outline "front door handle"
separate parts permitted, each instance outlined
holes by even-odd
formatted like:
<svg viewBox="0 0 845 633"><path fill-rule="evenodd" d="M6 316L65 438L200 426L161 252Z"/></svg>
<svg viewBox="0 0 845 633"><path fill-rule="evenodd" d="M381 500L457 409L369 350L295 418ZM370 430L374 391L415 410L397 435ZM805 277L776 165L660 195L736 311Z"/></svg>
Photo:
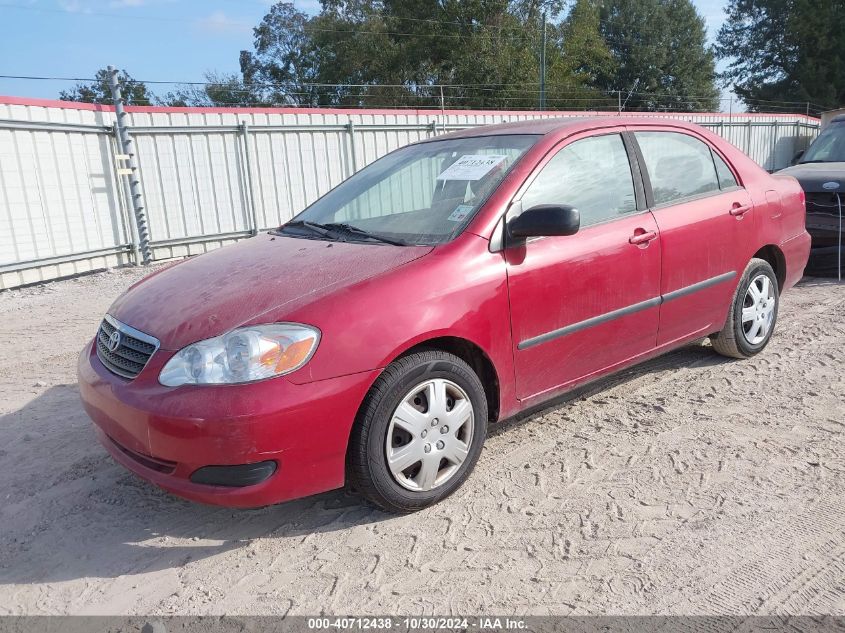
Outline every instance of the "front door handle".
<svg viewBox="0 0 845 633"><path fill-rule="evenodd" d="M635 245L646 245L657 237L657 233L654 231L646 231L642 229L637 229L634 235L629 238L629 243Z"/></svg>
<svg viewBox="0 0 845 633"><path fill-rule="evenodd" d="M741 205L735 202L729 212L731 216L737 217L739 219L746 213L750 211L752 207L749 205Z"/></svg>

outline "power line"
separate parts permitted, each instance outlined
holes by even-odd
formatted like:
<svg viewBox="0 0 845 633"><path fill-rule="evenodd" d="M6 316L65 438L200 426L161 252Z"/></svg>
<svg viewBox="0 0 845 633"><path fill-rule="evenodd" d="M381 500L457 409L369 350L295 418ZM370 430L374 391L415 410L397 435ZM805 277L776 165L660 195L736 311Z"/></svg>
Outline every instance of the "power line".
<svg viewBox="0 0 845 633"><path fill-rule="evenodd" d="M478 88L489 89L518 87L522 88L540 86L540 82L494 82L457 84L453 83L423 84L337 83L315 82L256 82L242 83L244 92L254 88L312 87L317 88L370 88L374 89L397 88L408 90L425 90ZM692 95L661 92L631 91L631 95L680 99L731 101L733 97L720 97L712 95ZM133 78L134 82L155 85L208 86L226 87L232 85L227 82L209 81L158 80ZM91 82L100 81L95 77L73 77L18 75L2 74L0 79L28 80L39 81ZM802 101L770 100L748 98L741 101L747 102L786 105L796 105L816 107L824 107L812 102ZM581 90L556 91L556 94L569 94L576 95L591 92L610 95L615 95L617 91L586 88ZM525 92L539 92L539 90L525 90Z"/></svg>

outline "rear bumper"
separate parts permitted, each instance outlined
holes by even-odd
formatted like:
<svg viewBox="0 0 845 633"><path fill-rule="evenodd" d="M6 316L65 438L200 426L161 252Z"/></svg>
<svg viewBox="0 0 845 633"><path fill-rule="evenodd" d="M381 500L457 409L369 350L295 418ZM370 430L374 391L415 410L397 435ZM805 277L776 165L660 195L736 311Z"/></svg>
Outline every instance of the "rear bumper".
<svg viewBox="0 0 845 633"><path fill-rule="evenodd" d="M811 236L805 231L784 242L780 246L782 252L783 252L786 265L786 273L783 290L793 287L802 278L810 253Z"/></svg>
<svg viewBox="0 0 845 633"><path fill-rule="evenodd" d="M283 377L246 385L166 388L159 384L156 376L171 354L160 349L137 378L131 382L110 373L87 345L78 361L78 378L83 405L94 422L101 442L116 461L145 479L181 497L205 503L235 507L258 507L338 488L344 484L346 444L357 410L378 370L295 386ZM191 481L191 476L208 466L238 466L248 464L261 472L250 485L212 485ZM275 462L275 468L261 469L260 462Z"/></svg>

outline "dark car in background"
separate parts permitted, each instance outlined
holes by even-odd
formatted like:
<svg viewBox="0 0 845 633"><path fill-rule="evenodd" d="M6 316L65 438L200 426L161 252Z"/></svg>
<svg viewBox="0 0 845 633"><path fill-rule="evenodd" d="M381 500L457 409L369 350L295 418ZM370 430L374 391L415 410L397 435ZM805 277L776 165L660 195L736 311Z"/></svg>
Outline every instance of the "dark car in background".
<svg viewBox="0 0 845 633"><path fill-rule="evenodd" d="M806 270L807 275L840 276L845 272L845 241L843 237L843 214L845 203L845 114L840 114L832 119L806 151L798 156L798 160L794 165L779 172L793 176L799 181L806 194L806 228L812 239L811 255Z"/></svg>

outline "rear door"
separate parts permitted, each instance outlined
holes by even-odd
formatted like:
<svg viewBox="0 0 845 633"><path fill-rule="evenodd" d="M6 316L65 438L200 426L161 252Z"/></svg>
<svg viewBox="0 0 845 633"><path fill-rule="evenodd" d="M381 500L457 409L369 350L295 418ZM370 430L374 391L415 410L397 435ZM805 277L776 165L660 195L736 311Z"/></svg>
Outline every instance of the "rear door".
<svg viewBox="0 0 845 633"><path fill-rule="evenodd" d="M637 142L648 201L661 235L662 259L660 320L657 344L662 345L696 334L706 335L722 328L738 280L753 253L755 231L752 200L722 156L702 138L686 130L665 131L634 129L633 134Z"/></svg>
<svg viewBox="0 0 845 633"><path fill-rule="evenodd" d="M537 238L505 249L511 309L517 392L522 400L585 378L655 348L659 309L660 243L658 227L646 207L640 178L630 161L633 154L618 132L576 136L541 165L536 175L516 197L522 210L541 204L570 204L581 211L581 228L575 235Z"/></svg>

